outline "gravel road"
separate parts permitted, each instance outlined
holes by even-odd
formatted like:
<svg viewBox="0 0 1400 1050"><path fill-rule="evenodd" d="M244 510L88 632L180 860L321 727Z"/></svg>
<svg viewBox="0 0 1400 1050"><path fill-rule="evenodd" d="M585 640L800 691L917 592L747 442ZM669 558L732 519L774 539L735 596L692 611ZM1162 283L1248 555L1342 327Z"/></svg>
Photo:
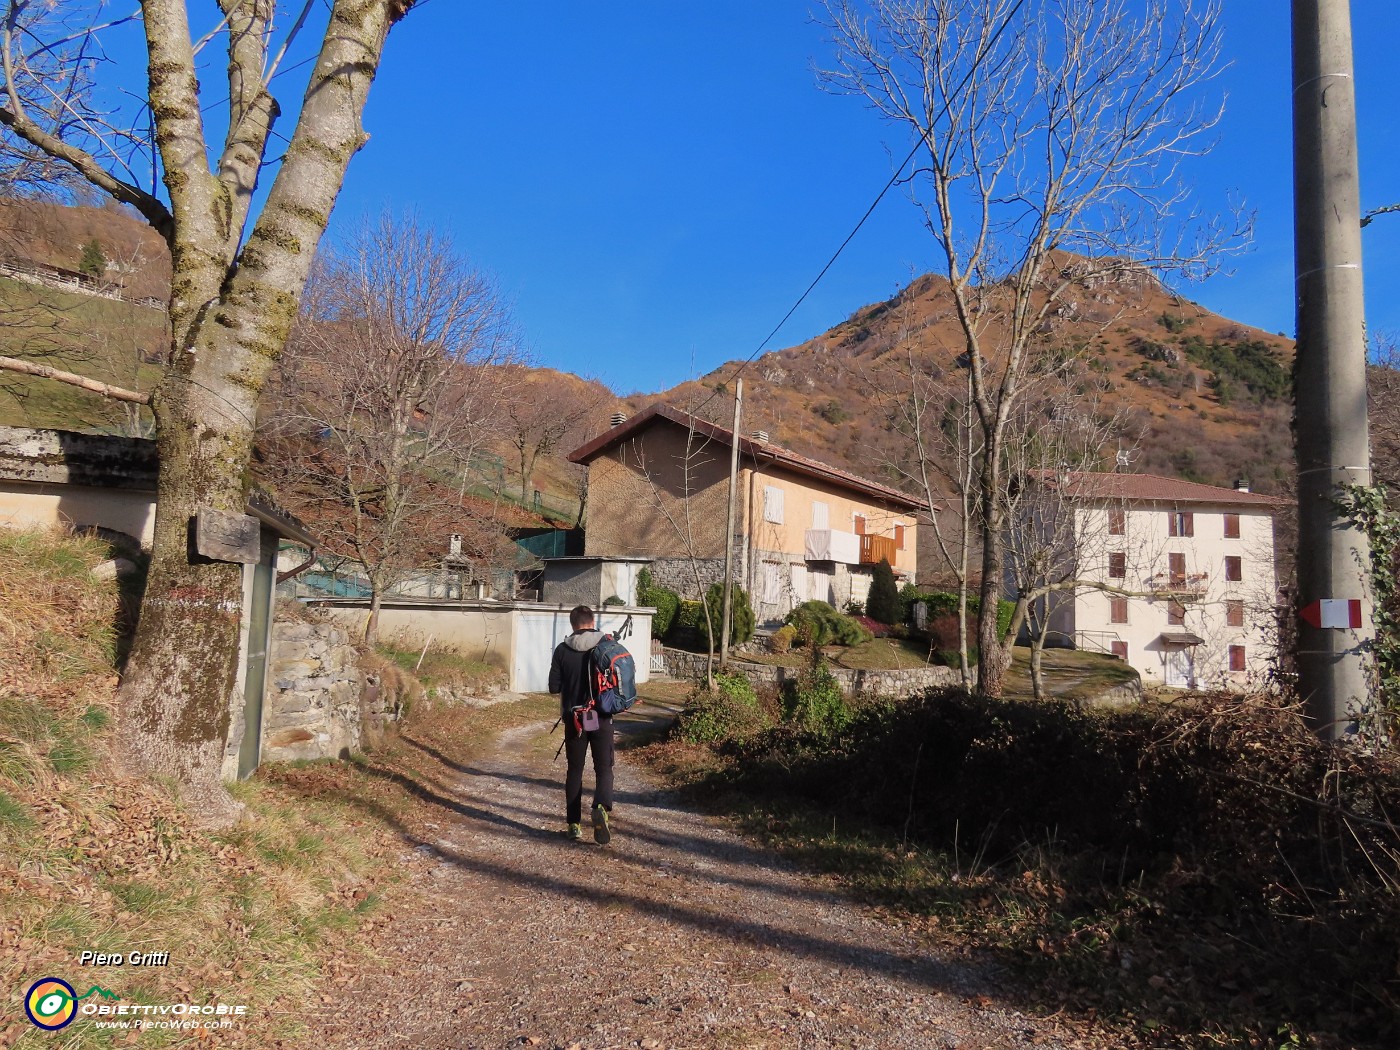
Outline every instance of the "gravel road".
<svg viewBox="0 0 1400 1050"><path fill-rule="evenodd" d="M940 956L901 930L883 925L854 902L659 790L620 753L613 840L607 847L568 841L562 833L562 759L555 765L546 722L503 732L486 754L468 763L435 752L430 800L441 813L418 835L408 900L370 934L371 952L332 978L308 1018L317 1048L612 1048L943 1048L1074 1047L1076 1039L1053 1023L1024 1015L999 999L996 975L964 959Z"/></svg>

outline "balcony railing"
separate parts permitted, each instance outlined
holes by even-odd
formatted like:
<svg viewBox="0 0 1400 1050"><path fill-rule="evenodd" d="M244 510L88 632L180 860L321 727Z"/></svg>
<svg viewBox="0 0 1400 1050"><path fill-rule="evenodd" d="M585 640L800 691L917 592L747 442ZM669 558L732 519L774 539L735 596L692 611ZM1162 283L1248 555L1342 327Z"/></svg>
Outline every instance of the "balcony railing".
<svg viewBox="0 0 1400 1050"><path fill-rule="evenodd" d="M1202 594L1208 587L1209 573L1192 573L1186 574L1165 572L1156 574L1148 578L1147 582L1151 590L1165 593Z"/></svg>
<svg viewBox="0 0 1400 1050"><path fill-rule="evenodd" d="M860 540L860 563L874 565L883 560L894 566L897 556L896 541L891 537L872 535L861 535Z"/></svg>

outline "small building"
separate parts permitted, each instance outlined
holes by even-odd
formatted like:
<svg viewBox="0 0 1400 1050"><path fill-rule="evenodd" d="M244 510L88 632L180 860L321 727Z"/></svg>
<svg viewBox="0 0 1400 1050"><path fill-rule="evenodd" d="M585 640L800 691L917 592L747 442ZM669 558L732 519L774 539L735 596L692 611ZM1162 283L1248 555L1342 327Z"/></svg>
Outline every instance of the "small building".
<svg viewBox="0 0 1400 1050"><path fill-rule="evenodd" d="M638 574L650 564L650 559L642 558L585 556L545 558L541 584L540 601L569 606L584 604L596 609L613 599L612 605L637 606Z"/></svg>
<svg viewBox="0 0 1400 1050"><path fill-rule="evenodd" d="M917 562L918 519L925 502L895 489L809 458L769 441L765 434L742 435L664 404L655 404L570 453L569 460L588 466L588 517L584 554L600 558L640 558L650 560L654 582L694 599L723 577L727 504L731 454L737 441L739 460L734 534L730 539L734 579L748 591L759 620L779 620L796 605L815 598L838 606L867 599L874 565L886 559L899 577L913 581Z"/></svg>
<svg viewBox="0 0 1400 1050"><path fill-rule="evenodd" d="M1045 477L1031 483L1061 486L1073 527L1072 561L1075 586L1039 600L1039 610L1057 636L1078 648L1109 653L1129 662L1146 682L1188 689L1245 689L1263 682L1276 655L1278 597L1274 556L1274 514L1281 500L1240 487L1231 489L1147 474L1073 472L1058 478Z"/></svg>
<svg viewBox="0 0 1400 1050"><path fill-rule="evenodd" d="M0 525L23 528L66 527L98 530L109 537L126 539L133 547L148 548L154 535L158 458L154 440L28 428L0 427ZM243 566L243 599L237 691L243 702L233 710L223 772L227 779L247 777L257 766L261 757L266 685L279 562L295 565L304 561L301 552L313 550L316 542L301 522L256 491L249 499L247 513L258 525L258 561ZM301 550L297 554L283 554L285 544Z"/></svg>

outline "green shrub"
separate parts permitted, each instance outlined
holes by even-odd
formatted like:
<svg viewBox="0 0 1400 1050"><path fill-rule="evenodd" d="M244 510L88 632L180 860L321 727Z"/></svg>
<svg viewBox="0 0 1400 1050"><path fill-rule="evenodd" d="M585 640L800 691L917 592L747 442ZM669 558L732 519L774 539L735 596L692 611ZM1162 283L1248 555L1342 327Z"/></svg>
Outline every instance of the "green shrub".
<svg viewBox="0 0 1400 1050"><path fill-rule="evenodd" d="M678 734L687 742L697 744L710 743L728 739L743 739L768 728L770 721L748 679L743 674L722 672L715 675L715 688L712 692L701 687L692 693L678 723Z"/></svg>
<svg viewBox="0 0 1400 1050"><path fill-rule="evenodd" d="M625 604L624 600L619 596L614 594L604 599L602 605L605 607L624 606Z"/></svg>
<svg viewBox="0 0 1400 1050"><path fill-rule="evenodd" d="M789 614L786 622L796 628L797 637L805 644L817 647L833 644L852 646L871 640L873 636L864 626L850 617L842 614L825 602L813 600L801 604Z"/></svg>
<svg viewBox="0 0 1400 1050"><path fill-rule="evenodd" d="M957 616L958 596L955 592L921 591L907 584L898 594L905 622L912 622L914 603L923 601L927 606L929 623L942 616ZM999 637L1005 638L1015 611L1015 602L1001 598L998 602L997 621ZM980 608L980 596L969 594L967 601L967 614L970 634L975 636L976 630L975 624Z"/></svg>
<svg viewBox="0 0 1400 1050"><path fill-rule="evenodd" d="M681 600L676 592L662 587L655 586L650 571L644 568L638 576L638 602L643 606L656 608L656 612L652 621L651 635L656 638L664 638L669 632L676 619Z"/></svg>
<svg viewBox="0 0 1400 1050"><path fill-rule="evenodd" d="M901 622L901 605L893 570L887 559L882 558L874 568L872 583L866 605L867 614L877 622L889 625Z"/></svg>
<svg viewBox="0 0 1400 1050"><path fill-rule="evenodd" d="M840 732L851 722L852 713L841 692L837 681L822 663L818 662L816 666L804 670L799 677L784 684L782 698L784 719L808 733L819 736L829 736Z"/></svg>
<svg viewBox="0 0 1400 1050"><path fill-rule="evenodd" d="M749 641L753 636L756 624L756 618L747 594L740 586L731 585L731 618L730 645L738 645ZM709 608L711 621L717 636L721 628L722 619L723 587L719 582L710 587L706 594L706 603ZM705 622L702 614L699 627L704 630Z"/></svg>
<svg viewBox="0 0 1400 1050"><path fill-rule="evenodd" d="M785 653L790 651L797 637L797 629L791 624L786 624L771 635L769 644L772 651L776 653Z"/></svg>

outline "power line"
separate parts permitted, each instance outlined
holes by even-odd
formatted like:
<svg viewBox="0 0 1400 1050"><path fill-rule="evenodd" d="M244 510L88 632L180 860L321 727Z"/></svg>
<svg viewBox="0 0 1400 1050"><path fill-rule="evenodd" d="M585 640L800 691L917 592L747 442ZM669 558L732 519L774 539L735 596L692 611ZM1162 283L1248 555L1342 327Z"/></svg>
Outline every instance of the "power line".
<svg viewBox="0 0 1400 1050"><path fill-rule="evenodd" d="M855 225L826 263L777 324L751 354L743 360L733 375L691 412L697 416L719 393L730 382L737 380L763 351L820 282L861 229L892 187L899 182L904 170L924 145L937 122L946 116L954 98L960 94L978 68L980 55L952 92L948 94L941 110L929 123L928 128L920 133L911 149ZM1018 0L1015 5L985 44L984 54L989 53L1026 1Z"/></svg>

